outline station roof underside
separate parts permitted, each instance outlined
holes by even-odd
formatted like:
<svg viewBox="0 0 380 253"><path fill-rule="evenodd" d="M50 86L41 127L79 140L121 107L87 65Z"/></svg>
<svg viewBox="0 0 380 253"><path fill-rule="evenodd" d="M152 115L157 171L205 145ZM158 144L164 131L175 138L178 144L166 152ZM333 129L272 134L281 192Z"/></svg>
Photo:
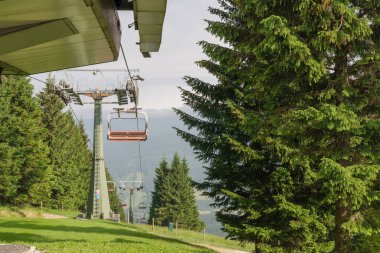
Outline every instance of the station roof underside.
<svg viewBox="0 0 380 253"><path fill-rule="evenodd" d="M121 26L115 5L113 0L13 0L1 0L0 5L0 68L4 74L32 74L89 65L118 60L121 36ZM166 0L134 0L133 5L136 26L139 30L140 38L140 50L144 56L149 56L150 52L156 52L160 48L162 33L162 27L166 9Z"/></svg>

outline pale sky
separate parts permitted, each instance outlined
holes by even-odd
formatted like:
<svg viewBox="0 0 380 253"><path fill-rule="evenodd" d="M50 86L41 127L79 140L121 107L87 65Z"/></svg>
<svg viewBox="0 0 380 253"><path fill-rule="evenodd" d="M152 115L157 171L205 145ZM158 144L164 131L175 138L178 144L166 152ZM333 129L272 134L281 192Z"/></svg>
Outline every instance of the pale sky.
<svg viewBox="0 0 380 253"><path fill-rule="evenodd" d="M128 29L127 25L133 22L133 13L129 11L127 12L119 12L122 25L122 42L130 69L139 69L139 73L146 80L140 83L140 102L139 106L145 109L160 109L183 106L177 86L185 87L185 83L182 79L183 76L188 75L212 82L215 79L206 71L201 69L194 64L195 61L206 58L197 42L201 40L206 40L212 42L218 41L205 31L206 25L203 19L216 19L207 12L208 6L217 6L217 0L168 0L163 32L163 37L160 52L152 54L152 58L143 58L136 43L139 41L138 36L138 32L134 28ZM75 80L75 83L82 83L85 88L97 86L96 82L101 82L105 79L114 79L115 73L99 75L95 77L90 73L82 73L78 77L79 73L61 71L53 74L59 77ZM85 69L124 69L125 65L120 51L119 61L115 62L85 67ZM36 86L36 91L45 85L32 81ZM47 74L42 74L34 76L41 79L46 79ZM124 79L123 73L118 73L119 79ZM79 107L75 106L75 110L81 115Z"/></svg>

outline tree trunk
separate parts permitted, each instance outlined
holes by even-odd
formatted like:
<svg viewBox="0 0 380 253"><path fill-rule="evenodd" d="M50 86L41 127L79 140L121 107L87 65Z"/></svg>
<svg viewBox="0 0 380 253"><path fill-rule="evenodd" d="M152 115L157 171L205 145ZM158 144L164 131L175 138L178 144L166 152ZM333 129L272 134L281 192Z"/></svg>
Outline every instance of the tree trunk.
<svg viewBox="0 0 380 253"><path fill-rule="evenodd" d="M344 230L342 228L342 224L343 224L349 220L350 215L350 211L349 207L341 205L339 202L336 206L335 215L335 245L335 252L338 253L349 253L348 241L349 237L348 233Z"/></svg>
<svg viewBox="0 0 380 253"><path fill-rule="evenodd" d="M337 49L334 61L335 63L335 71L336 79L335 88L337 92L336 105L340 105L343 101L344 97L343 94L343 90L349 86L348 77L348 46L341 46L343 47Z"/></svg>
<svg viewBox="0 0 380 253"><path fill-rule="evenodd" d="M348 69L348 55L349 49L348 45L341 45L336 49L334 63L335 61L335 76L336 74L335 88L337 92L336 105L338 106L343 103L344 98L343 91L349 86ZM335 208L335 229L334 234L335 248L334 252L339 253L349 253L349 247L348 243L349 235L343 228L342 230L342 225L349 220L350 216L350 206L344 205L341 201L337 201ZM343 139L345 133L338 133L338 140ZM344 148L345 144L341 143L336 147L339 149Z"/></svg>

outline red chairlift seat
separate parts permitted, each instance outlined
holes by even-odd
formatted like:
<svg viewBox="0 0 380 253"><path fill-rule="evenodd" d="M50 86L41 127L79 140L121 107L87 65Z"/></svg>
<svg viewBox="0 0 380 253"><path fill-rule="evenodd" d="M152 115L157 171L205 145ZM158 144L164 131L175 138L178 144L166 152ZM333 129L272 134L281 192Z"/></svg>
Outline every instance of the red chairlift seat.
<svg viewBox="0 0 380 253"><path fill-rule="evenodd" d="M138 207L138 208L143 210L146 209L147 209L147 204L145 202L141 202Z"/></svg>
<svg viewBox="0 0 380 253"><path fill-rule="evenodd" d="M148 132L148 127L147 123L148 119L147 114L135 108L130 109L120 108L116 108L114 112L110 113L108 119L108 130L107 139L110 141L117 141L121 142L128 141L143 141L147 140ZM141 130L112 130L112 119L131 120L136 120L137 122L142 120L144 123Z"/></svg>
<svg viewBox="0 0 380 253"><path fill-rule="evenodd" d="M147 138L147 132L145 131L109 131L108 136L108 140L113 141L145 141Z"/></svg>

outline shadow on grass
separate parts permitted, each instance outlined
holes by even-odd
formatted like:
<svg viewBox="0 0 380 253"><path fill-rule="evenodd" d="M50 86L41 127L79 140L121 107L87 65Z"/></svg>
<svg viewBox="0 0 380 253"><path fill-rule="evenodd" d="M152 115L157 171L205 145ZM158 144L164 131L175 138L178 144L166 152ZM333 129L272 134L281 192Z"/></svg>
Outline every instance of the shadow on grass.
<svg viewBox="0 0 380 253"><path fill-rule="evenodd" d="M62 239L52 239L47 237L29 233L10 233L6 232L8 233L0 233L0 243L20 243L24 244L45 243L59 243L61 242L66 243L70 242L83 244L84 243L88 243L88 241L84 240ZM110 241L111 245L112 243L119 244L146 244L145 242L128 240L123 238L117 238L114 240Z"/></svg>
<svg viewBox="0 0 380 253"><path fill-rule="evenodd" d="M6 232L8 233L0 233L0 242L10 242L17 241L30 242L35 241L39 242L47 239L45 237L34 234L28 233L12 233Z"/></svg>
<svg viewBox="0 0 380 253"><path fill-rule="evenodd" d="M122 238L116 238L116 239L109 242L114 243L124 243L122 244L126 243L130 243L129 244L133 243L140 244L146 244L145 242L141 242L141 241L138 242L129 240Z"/></svg>
<svg viewBox="0 0 380 253"><path fill-rule="evenodd" d="M36 231L36 234L22 233L0 233L0 241L10 242L14 241L37 242L48 242L71 241L69 240L59 239L54 239L38 235L38 231L46 231L69 232L91 234L105 234L139 238L153 240L159 240L172 243L189 244L180 240L171 238L158 236L153 234L131 230L126 227L120 227L120 224L105 223L109 226L113 226L117 228L109 228L97 226L89 226L85 227L81 226L63 225L53 225L39 224L39 221L30 220L26 220L8 221L0 220L0 228L7 228L24 229ZM125 242L134 242L120 238L119 238L113 241L118 243L121 240L125 240ZM72 241L80 241L85 242L88 240L71 240ZM85 224L88 225L89 223Z"/></svg>
<svg viewBox="0 0 380 253"><path fill-rule="evenodd" d="M62 239L54 239L44 236L36 234L28 233L20 233L6 232L4 233L0 233L0 243L12 243L16 242L29 243L40 243L71 242L76 242L80 243L87 242L84 240Z"/></svg>

